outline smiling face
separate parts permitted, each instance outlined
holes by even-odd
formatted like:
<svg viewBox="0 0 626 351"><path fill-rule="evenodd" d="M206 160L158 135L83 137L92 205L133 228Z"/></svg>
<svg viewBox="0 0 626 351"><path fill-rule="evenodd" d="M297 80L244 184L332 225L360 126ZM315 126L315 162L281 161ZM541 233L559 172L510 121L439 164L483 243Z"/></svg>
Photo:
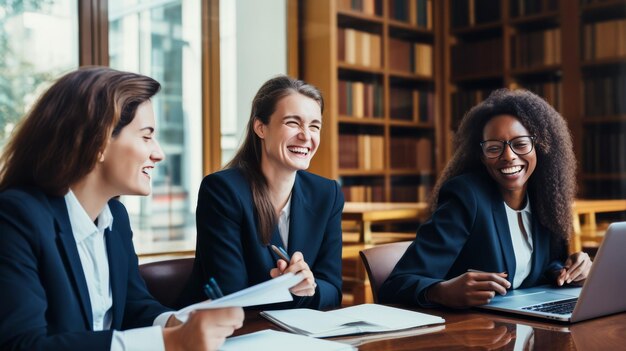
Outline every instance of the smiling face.
<svg viewBox="0 0 626 351"><path fill-rule="evenodd" d="M528 181L536 167L537 161L537 156L534 147L531 152L525 155L518 155L512 151L509 145L506 145L502 154L498 157L489 159L482 155L481 159L491 177L496 181L505 200L510 205L510 200L514 203L520 203L525 197ZM483 130L483 140L496 140L507 141L520 136L530 136L529 131L522 125L518 119L510 115L499 115L492 118L485 126Z"/></svg>
<svg viewBox="0 0 626 351"><path fill-rule="evenodd" d="M254 123L254 130L256 134L262 141L262 158L261 163L264 173L269 176L284 172L292 173L298 170L304 170L308 168L311 160L315 153L319 144L322 119L320 106L315 100L298 93L291 93L278 101L274 112L270 117L268 124L264 124L257 118Z"/></svg>
<svg viewBox="0 0 626 351"><path fill-rule="evenodd" d="M102 155L98 166L101 175L103 191L106 191L114 196L119 195L148 195L151 191L151 174L156 163L164 159L163 152L155 137L155 119L152 104L149 100L138 106L134 119L122 129L117 136L111 137Z"/></svg>

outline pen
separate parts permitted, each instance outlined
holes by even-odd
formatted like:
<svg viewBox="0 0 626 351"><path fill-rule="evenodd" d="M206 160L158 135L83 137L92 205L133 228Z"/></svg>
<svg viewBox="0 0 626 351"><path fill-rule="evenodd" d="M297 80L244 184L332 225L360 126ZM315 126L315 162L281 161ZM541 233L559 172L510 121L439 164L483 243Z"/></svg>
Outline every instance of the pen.
<svg viewBox="0 0 626 351"><path fill-rule="evenodd" d="M468 269L467 272L483 273L485 273L487 272L479 270L473 269Z"/></svg>
<svg viewBox="0 0 626 351"><path fill-rule="evenodd" d="M224 296L219 286L216 281L212 276L209 280L209 284L215 293L215 295L218 297L216 298L220 298Z"/></svg>
<svg viewBox="0 0 626 351"><path fill-rule="evenodd" d="M223 297L223 294L217 283L214 278L211 277L208 284L205 284L204 289L204 291L208 298L214 300Z"/></svg>
<svg viewBox="0 0 626 351"><path fill-rule="evenodd" d="M290 262L290 258L286 251L281 247L278 247L274 245L271 245L271 249L282 259L284 260L288 263Z"/></svg>
<svg viewBox="0 0 626 351"><path fill-rule="evenodd" d="M488 272L480 270L472 269L468 269L467 272L484 273L490 273L492 272ZM495 273L498 274L507 274L506 271L501 273Z"/></svg>
<svg viewBox="0 0 626 351"><path fill-rule="evenodd" d="M210 286L209 284L205 284L204 287L204 292L207 297L212 300L218 299L217 298L214 291L213 290Z"/></svg>

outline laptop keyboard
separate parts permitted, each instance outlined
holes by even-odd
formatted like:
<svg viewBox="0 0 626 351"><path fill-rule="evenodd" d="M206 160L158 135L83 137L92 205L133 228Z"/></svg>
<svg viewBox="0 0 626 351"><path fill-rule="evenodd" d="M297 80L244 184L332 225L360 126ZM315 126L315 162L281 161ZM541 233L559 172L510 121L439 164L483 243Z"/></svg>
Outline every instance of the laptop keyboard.
<svg viewBox="0 0 626 351"><path fill-rule="evenodd" d="M560 314L564 315L572 313L578 299L576 298L552 302L523 307L523 310L544 312L556 314Z"/></svg>

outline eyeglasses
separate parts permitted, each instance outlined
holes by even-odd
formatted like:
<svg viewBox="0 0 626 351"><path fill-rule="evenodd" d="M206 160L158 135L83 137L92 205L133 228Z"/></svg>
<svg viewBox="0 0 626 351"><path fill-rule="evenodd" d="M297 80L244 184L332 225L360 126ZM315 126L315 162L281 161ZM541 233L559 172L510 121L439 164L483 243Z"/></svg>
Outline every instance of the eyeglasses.
<svg viewBox="0 0 626 351"><path fill-rule="evenodd" d="M480 142L481 149L485 157L489 159L499 158L504 152L506 145L508 145L514 153L520 156L528 154L533 150L536 137L534 136L519 136L507 141L497 140L487 140Z"/></svg>

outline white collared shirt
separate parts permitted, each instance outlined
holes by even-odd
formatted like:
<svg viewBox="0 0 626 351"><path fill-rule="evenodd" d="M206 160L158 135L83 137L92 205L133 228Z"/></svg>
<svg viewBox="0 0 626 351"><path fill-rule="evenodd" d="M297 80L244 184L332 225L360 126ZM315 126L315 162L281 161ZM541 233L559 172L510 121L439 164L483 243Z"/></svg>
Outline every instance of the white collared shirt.
<svg viewBox="0 0 626 351"><path fill-rule="evenodd" d="M108 204L104 208L97 218L96 225L90 218L71 190L64 196L72 229L86 281L91 305L94 331L107 330L111 328L112 320L112 293L111 289L105 230L111 230L113 222L113 217ZM111 347L111 351L165 350L161 329L165 324L171 313L163 313L155 319L154 326L123 331L114 330Z"/></svg>
<svg viewBox="0 0 626 351"><path fill-rule="evenodd" d="M279 216L278 225L279 233L284 245L283 249L284 248L287 252L288 246L290 219L291 193L286 204L281 211Z"/></svg>
<svg viewBox="0 0 626 351"><path fill-rule="evenodd" d="M532 214L529 200L527 197L526 201L526 205L522 210L518 211L511 208L505 203L505 208L513 246L515 257L516 266L512 284L512 288L515 289L519 287L527 276L529 275L532 268L532 256L533 248L531 218ZM528 237L523 234L519 226L518 217L518 212L521 212L523 225Z"/></svg>

